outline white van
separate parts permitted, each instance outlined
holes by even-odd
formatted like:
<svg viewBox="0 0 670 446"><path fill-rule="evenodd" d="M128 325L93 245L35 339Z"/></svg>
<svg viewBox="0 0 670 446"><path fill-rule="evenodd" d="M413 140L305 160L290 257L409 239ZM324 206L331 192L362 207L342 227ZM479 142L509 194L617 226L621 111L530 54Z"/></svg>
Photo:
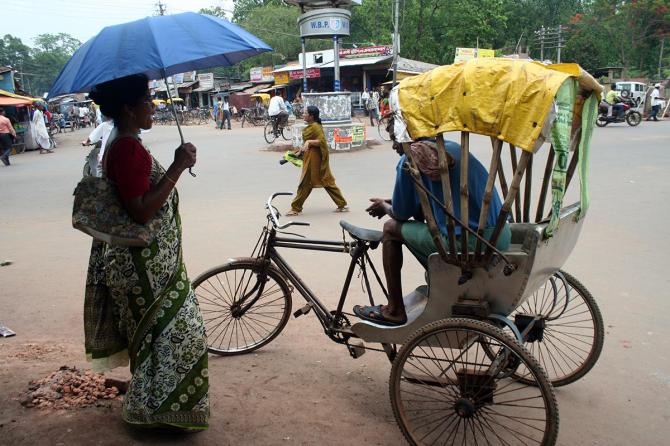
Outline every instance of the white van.
<svg viewBox="0 0 670 446"><path fill-rule="evenodd" d="M643 109L648 88L646 84L640 82L626 81L622 81L620 82L616 82L617 87L617 91L619 91L623 97L630 97L635 104L636 104L635 108L639 108Z"/></svg>

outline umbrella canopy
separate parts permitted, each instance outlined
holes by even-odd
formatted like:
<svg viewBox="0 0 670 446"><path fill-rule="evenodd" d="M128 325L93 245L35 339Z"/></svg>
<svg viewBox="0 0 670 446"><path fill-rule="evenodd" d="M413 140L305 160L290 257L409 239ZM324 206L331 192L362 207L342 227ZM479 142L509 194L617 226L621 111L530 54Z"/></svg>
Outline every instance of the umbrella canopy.
<svg viewBox="0 0 670 446"><path fill-rule="evenodd" d="M188 12L179 14L146 18L124 24L107 27L80 47L64 67L49 91L49 97L69 93L90 91L96 84L138 73L145 73L151 80L174 74L216 66L231 66L247 58L272 50L267 44L245 30L224 19L202 14Z"/></svg>

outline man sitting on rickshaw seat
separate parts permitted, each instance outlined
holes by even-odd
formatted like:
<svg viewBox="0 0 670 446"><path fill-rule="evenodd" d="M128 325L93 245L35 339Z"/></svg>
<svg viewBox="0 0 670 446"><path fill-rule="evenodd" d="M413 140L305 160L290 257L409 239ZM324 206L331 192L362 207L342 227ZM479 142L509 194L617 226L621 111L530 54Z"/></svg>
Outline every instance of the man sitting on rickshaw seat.
<svg viewBox="0 0 670 446"><path fill-rule="evenodd" d="M437 251L422 212L419 197L410 173L405 165L406 159L400 144L394 141L393 148L401 157L396 169L396 178L392 199L370 198L372 204L365 210L373 217L381 218L387 214L390 218L383 225L382 249L383 262L388 291L388 305L364 306L354 306L354 313L362 319L384 325L393 326L405 324L407 319L403 298L401 279L401 272L403 261L402 244L406 245L412 254L427 268L427 260L429 255ZM442 202L444 201L435 142L430 140L412 142L410 149L414 159L421 173L423 185ZM471 229L477 230L480 212L488 176L487 169L470 153L468 163L469 215L468 223ZM460 220L460 145L454 142L445 140L445 147L449 164L449 170L454 216ZM499 195L494 188L489 206L484 237L488 239L492 233L502 205ZM446 246L448 247L447 234L447 218L444 210L431 199L432 210ZM511 230L506 223L496 244L498 249L507 250L511 239ZM477 239L471 235L468 239L468 251L474 252ZM460 250L460 241L461 227L456 222L455 229L458 250Z"/></svg>

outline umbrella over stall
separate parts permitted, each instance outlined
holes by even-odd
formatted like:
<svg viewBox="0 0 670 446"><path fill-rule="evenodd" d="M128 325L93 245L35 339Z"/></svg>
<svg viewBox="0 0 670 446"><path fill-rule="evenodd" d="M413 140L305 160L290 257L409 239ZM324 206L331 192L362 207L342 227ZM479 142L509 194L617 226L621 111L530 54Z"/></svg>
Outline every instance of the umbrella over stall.
<svg viewBox="0 0 670 446"><path fill-rule="evenodd" d="M89 92L95 85L134 74L143 73L150 79L165 79L174 74L212 67L234 65L247 58L273 50L267 44L252 34L227 20L203 14L188 12L174 15L150 17L127 23L107 27L80 47L66 64L50 89L47 97L55 97L63 94ZM184 140L181 128L176 120L182 144ZM176 117L173 105L172 110Z"/></svg>

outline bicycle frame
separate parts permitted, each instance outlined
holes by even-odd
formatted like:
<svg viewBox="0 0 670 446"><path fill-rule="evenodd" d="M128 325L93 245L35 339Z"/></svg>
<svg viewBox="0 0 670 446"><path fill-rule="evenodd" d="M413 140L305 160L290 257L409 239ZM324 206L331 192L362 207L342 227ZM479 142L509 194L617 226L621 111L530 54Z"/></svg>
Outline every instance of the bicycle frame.
<svg viewBox="0 0 670 446"><path fill-rule="evenodd" d="M261 260L264 266L261 270L259 279L252 289L244 294L236 305L240 314L244 314L263 294L265 283L263 274L273 263L289 283L297 290L307 303L304 307L294 313L295 317L308 313L312 308L328 336L339 342L338 334L347 337L356 336L347 328L340 327L339 321L347 315L342 311L344 306L355 268L359 266L371 304L374 304L366 263L369 265L384 294L388 294L376 269L367 252L371 247L369 242L356 240L347 242L343 237L343 241L319 240L295 237L287 237L279 236L276 228L272 224L268 215L268 224L263 230L253 254L259 252L255 258ZM330 311L278 252L276 248L300 249L326 252L347 253L352 257L340 296L336 310Z"/></svg>

